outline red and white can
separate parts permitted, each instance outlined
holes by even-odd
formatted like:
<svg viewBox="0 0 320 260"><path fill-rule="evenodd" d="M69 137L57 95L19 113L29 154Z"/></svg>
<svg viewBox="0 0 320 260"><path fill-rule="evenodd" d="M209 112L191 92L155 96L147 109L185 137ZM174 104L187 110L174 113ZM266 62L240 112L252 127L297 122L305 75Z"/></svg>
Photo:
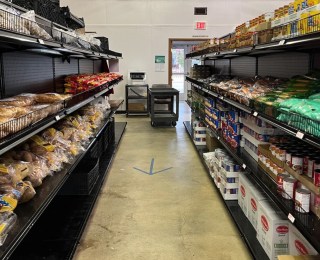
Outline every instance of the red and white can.
<svg viewBox="0 0 320 260"><path fill-rule="evenodd" d="M303 172L303 160L304 156L301 154L292 154L291 161L291 165L292 169L298 173L298 174L302 174Z"/></svg>
<svg viewBox="0 0 320 260"><path fill-rule="evenodd" d="M300 189L296 189L295 196L295 209L297 212L304 213L308 213L310 210L310 205L311 193L309 190L298 188Z"/></svg>
<svg viewBox="0 0 320 260"><path fill-rule="evenodd" d="M284 178L283 183L283 188L282 197L286 199L294 199L294 197L297 181L296 179L290 176L291 177L288 177Z"/></svg>
<svg viewBox="0 0 320 260"><path fill-rule="evenodd" d="M314 182L315 186L320 187L320 169L315 169L314 172Z"/></svg>
<svg viewBox="0 0 320 260"><path fill-rule="evenodd" d="M278 174L277 177L277 191L282 194L283 190L283 182L285 178L289 177L289 174L282 173L284 174Z"/></svg>

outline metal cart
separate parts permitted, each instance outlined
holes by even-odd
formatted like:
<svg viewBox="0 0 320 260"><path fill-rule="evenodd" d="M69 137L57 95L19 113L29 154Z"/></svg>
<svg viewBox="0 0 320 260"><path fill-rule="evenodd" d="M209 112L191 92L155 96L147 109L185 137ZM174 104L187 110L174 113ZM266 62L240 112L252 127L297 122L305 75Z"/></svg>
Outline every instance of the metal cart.
<svg viewBox="0 0 320 260"><path fill-rule="evenodd" d="M142 85L126 85L126 116L133 115L149 115L148 106L149 108L148 95L148 87L147 83Z"/></svg>
<svg viewBox="0 0 320 260"><path fill-rule="evenodd" d="M153 85L149 90L150 114L151 120L151 126L155 126L161 122L165 123L169 123L173 126L176 126L176 121L178 121L179 113L179 91L166 85ZM168 104L168 110L159 110L155 109L155 104Z"/></svg>

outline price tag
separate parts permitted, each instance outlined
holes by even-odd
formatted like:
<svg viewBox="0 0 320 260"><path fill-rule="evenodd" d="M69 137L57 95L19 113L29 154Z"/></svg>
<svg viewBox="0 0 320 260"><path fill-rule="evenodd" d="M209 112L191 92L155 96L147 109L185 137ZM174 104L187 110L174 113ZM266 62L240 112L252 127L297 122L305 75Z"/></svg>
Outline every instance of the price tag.
<svg viewBox="0 0 320 260"><path fill-rule="evenodd" d="M218 136L217 139L220 140L220 136Z"/></svg>
<svg viewBox="0 0 320 260"><path fill-rule="evenodd" d="M243 169L246 169L247 166L244 164L242 166Z"/></svg>
<svg viewBox="0 0 320 260"><path fill-rule="evenodd" d="M279 43L279 45L284 45L285 44L285 40L281 40Z"/></svg>
<svg viewBox="0 0 320 260"><path fill-rule="evenodd" d="M237 49L234 49L233 52L236 53L237 51Z"/></svg>
<svg viewBox="0 0 320 260"><path fill-rule="evenodd" d="M42 39L38 39L38 40L40 44L44 44L44 41Z"/></svg>
<svg viewBox="0 0 320 260"><path fill-rule="evenodd" d="M255 111L253 114L253 116L257 117L258 116L258 112Z"/></svg>
<svg viewBox="0 0 320 260"><path fill-rule="evenodd" d="M219 97L221 98L219 99L224 100L224 97L222 96Z"/></svg>
<svg viewBox="0 0 320 260"><path fill-rule="evenodd" d="M60 120L60 116L58 115L55 117L56 121L59 121Z"/></svg>
<svg viewBox="0 0 320 260"><path fill-rule="evenodd" d="M288 218L293 224L295 220L294 215L293 217L291 213L288 214Z"/></svg>
<svg viewBox="0 0 320 260"><path fill-rule="evenodd" d="M304 133L303 133L299 131L298 131L296 135L297 138L302 139L303 139L304 135Z"/></svg>

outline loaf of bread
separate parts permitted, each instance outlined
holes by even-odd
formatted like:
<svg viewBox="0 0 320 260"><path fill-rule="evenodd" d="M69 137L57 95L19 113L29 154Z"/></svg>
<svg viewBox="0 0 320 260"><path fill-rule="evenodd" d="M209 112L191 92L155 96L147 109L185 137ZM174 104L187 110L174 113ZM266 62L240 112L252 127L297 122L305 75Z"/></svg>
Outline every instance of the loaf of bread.
<svg viewBox="0 0 320 260"><path fill-rule="evenodd" d="M38 103L53 103L65 100L71 97L71 95L62 94L54 93L46 93L44 94L37 94L35 97L35 101Z"/></svg>
<svg viewBox="0 0 320 260"><path fill-rule="evenodd" d="M20 94L22 95L11 97L12 98L1 99L0 102L1 105L13 106L20 107L30 106L30 105L34 104L34 96L29 94Z"/></svg>

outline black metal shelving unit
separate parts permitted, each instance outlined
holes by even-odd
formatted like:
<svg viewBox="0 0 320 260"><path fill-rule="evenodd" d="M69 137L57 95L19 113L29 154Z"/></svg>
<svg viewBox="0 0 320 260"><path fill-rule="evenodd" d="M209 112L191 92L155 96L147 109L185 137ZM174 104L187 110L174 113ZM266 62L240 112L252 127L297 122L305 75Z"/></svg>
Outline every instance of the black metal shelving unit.
<svg viewBox="0 0 320 260"><path fill-rule="evenodd" d="M295 71L305 71L310 72L319 63L315 61L319 54L320 32L315 32L305 35L279 40L264 44L259 44L243 48L224 51L219 51L219 47L216 51L204 50L186 55L187 59L201 59L205 64L213 66L218 72L225 66L225 75L240 75L244 77L249 77L258 76L260 72L264 75L268 73L276 72L276 75L287 75L277 77L291 77L288 68L279 66L274 71L267 68L277 63L277 57L281 57L286 60L283 64L288 61L289 51L295 55L300 53L304 61L308 59L308 63L301 62L306 65L298 65L294 66ZM315 214L311 213L306 214L295 211L295 204L293 200L285 200L277 191L277 186L273 178L242 148L234 149L223 139L221 132L214 129L204 122L205 116L198 111L193 111L207 126L224 147L230 154L249 174L249 176L256 187L265 192L270 199L275 203L306 238L315 249L320 253L320 220ZM250 107L233 100L219 93L212 91L208 83L204 80L198 80L190 77L186 77L186 81L190 82L195 91L205 97L212 97L223 101L262 120L292 136L296 137L309 144L320 149L320 138L314 136L294 127L288 125L268 115L259 112ZM248 240L252 237L240 228L244 225L241 219L234 217L235 222L248 245L251 252L256 259L261 259L251 250L257 242L255 238L251 241ZM227 207L229 202L225 201ZM302 70L302 66L307 69Z"/></svg>
<svg viewBox="0 0 320 260"><path fill-rule="evenodd" d="M303 136L302 140L318 148L320 148L320 138L318 138L302 131L286 124L272 117L259 112L257 112L253 109L221 95L212 91L208 89L205 84L189 77L186 77L186 80L193 84L193 86L202 91L206 93L210 96L220 99L237 108L250 114L254 115L259 118L279 129L280 129L288 134L297 137L301 132Z"/></svg>
<svg viewBox="0 0 320 260"><path fill-rule="evenodd" d="M102 132L109 123L113 115L116 111L123 101L119 101L116 107L112 109L102 126L96 132L95 137L91 139L85 151L79 155L69 164L65 164L64 168L61 172L57 172L52 176L45 178L42 185L36 189L37 194L30 202L20 205L16 208L15 212L18 216L18 222L9 233L4 244L0 248L0 259L8 259L17 247L36 223L40 216L44 213L46 209L53 200L72 172L99 138Z"/></svg>
<svg viewBox="0 0 320 260"><path fill-rule="evenodd" d="M126 127L126 122L121 123L115 123L115 140L101 156L100 165L99 178L89 196L66 196L58 194L40 218L24 240L9 259L63 259L72 259L93 207L106 178L107 178L108 170L111 165L116 151ZM63 212L63 214L57 214L57 212ZM48 220L50 224L48 227Z"/></svg>
<svg viewBox="0 0 320 260"><path fill-rule="evenodd" d="M149 88L148 84L136 85L128 85L128 83L125 87L126 89L125 94L126 92L126 116L133 115L149 115ZM143 109L138 107L139 108L130 108L130 104L139 105L143 106Z"/></svg>
<svg viewBox="0 0 320 260"><path fill-rule="evenodd" d="M216 130L207 124L204 120L204 116L197 112L193 111L200 118L229 153L249 174L253 182L259 189L264 191L269 197L288 217L290 219L294 218L294 224L313 246L318 251L320 251L320 242L318 238L320 237L320 221L318 217L311 212L307 214L297 212L295 209L295 205L294 201L284 199L277 191L277 185L272 177L260 167L256 161L249 155L249 153L242 148L235 149L232 147L224 140L221 132ZM247 107L232 100L222 97L222 99L232 105L236 104L236 107L252 114L255 113ZM217 98L221 96L205 88L203 84L199 84L202 86L193 85L210 96ZM260 242L256 241L251 241L245 238L246 242L248 242L249 249L254 248L254 244ZM244 226L241 219L240 219L234 218L236 225ZM281 123L274 119L272 119L272 124L276 127ZM292 132L283 126L280 128L286 131L286 132L295 136ZM185 123L188 133L192 132L189 125ZM250 234L243 233L240 227L239 229L244 238L245 237ZM195 84L196 80L188 78L186 79L194 84ZM264 120L266 116L259 114L260 118ZM255 253L251 251L256 259L260 259ZM318 142L316 147L320 147L320 142ZM306 142L311 143L306 138ZM225 201L226 205L229 201Z"/></svg>
<svg viewBox="0 0 320 260"><path fill-rule="evenodd" d="M194 145L194 146L198 153L199 157L207 171L208 175L221 198L224 202L224 204L230 215L234 221L240 233L242 238L245 242L254 259L268 260L269 259L265 253L262 247L256 238L256 232L250 222L244 214L237 201L225 201L210 175L210 171L204 160L203 155L207 150L207 148L202 146L198 146ZM192 129L191 125L189 121L183 121L184 125L191 139L192 139Z"/></svg>
<svg viewBox="0 0 320 260"><path fill-rule="evenodd" d="M219 51L212 52L209 50L203 50L196 52L186 54L186 59L220 59L236 57L241 56L249 56L262 55L280 52L296 50L304 50L309 49L316 48L320 41L320 32L315 32L317 33L308 34L301 36L279 40L273 41L269 43L263 44L257 44L252 46L246 47L224 51Z"/></svg>

